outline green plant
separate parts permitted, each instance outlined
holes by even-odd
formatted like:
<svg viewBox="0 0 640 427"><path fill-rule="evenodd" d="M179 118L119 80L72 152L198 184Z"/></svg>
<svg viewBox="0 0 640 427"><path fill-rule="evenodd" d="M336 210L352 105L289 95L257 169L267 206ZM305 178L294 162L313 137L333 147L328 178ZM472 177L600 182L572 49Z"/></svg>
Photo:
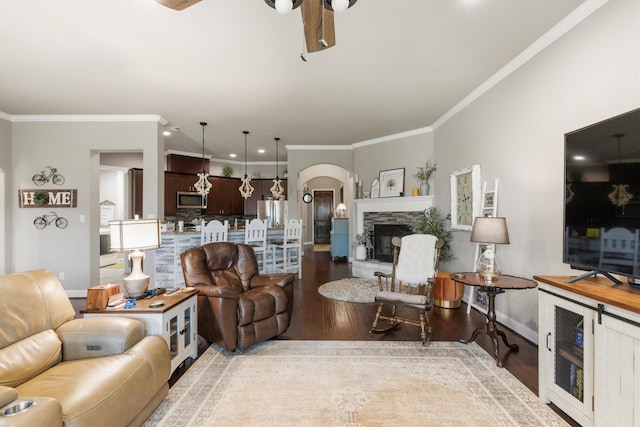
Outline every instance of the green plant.
<svg viewBox="0 0 640 427"><path fill-rule="evenodd" d="M437 165L430 160L432 159L428 159L424 166L420 166L417 168L417 172L412 176L420 181L428 181L433 175L437 170Z"/></svg>
<svg viewBox="0 0 640 427"><path fill-rule="evenodd" d="M455 260L455 256L451 247L451 243L453 239L453 232L447 223L450 222L450 214L443 215L441 211L436 207L432 207L425 210L424 215L414 222L411 226L412 231L417 234L428 234L433 235L444 241L444 245L440 252L440 261L445 263Z"/></svg>
<svg viewBox="0 0 640 427"><path fill-rule="evenodd" d="M43 191L36 191L33 196L33 203L37 205L43 205L47 203L48 201L48 193Z"/></svg>
<svg viewBox="0 0 640 427"><path fill-rule="evenodd" d="M368 251L372 249L373 249L373 243L371 238L371 234L370 230L365 230L360 234L356 234L354 242L354 246L358 246L363 245L367 248Z"/></svg>
<svg viewBox="0 0 640 427"><path fill-rule="evenodd" d="M229 165L225 165L223 168L223 172L224 176L228 177L232 175L233 174L233 170L231 166Z"/></svg>

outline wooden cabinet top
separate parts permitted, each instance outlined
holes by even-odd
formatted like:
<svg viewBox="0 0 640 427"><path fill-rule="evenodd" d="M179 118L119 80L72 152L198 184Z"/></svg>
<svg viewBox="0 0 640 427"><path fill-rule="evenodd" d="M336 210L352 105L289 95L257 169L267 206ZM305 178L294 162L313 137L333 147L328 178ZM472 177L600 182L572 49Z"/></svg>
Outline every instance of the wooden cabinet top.
<svg viewBox="0 0 640 427"><path fill-rule="evenodd" d="M538 281L597 301L640 314L640 289L631 288L627 283L616 285L608 279L602 276L585 278L574 283L567 283L575 276L541 276L535 275L533 278Z"/></svg>

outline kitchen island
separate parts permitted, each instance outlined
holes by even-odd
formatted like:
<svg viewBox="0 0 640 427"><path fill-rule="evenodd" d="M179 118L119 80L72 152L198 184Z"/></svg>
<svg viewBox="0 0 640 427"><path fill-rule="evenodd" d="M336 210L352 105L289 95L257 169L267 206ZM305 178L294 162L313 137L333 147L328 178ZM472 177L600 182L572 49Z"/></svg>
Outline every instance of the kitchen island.
<svg viewBox="0 0 640 427"><path fill-rule="evenodd" d="M163 232L161 238L162 246L155 251L155 278L156 282L149 287L162 287L166 288L185 287L180 257L181 254L188 249L201 245L201 232ZM284 228L274 228L267 231L267 243L271 243L282 241L284 234ZM245 237L244 230L232 230L228 231L228 239L230 242L243 243Z"/></svg>

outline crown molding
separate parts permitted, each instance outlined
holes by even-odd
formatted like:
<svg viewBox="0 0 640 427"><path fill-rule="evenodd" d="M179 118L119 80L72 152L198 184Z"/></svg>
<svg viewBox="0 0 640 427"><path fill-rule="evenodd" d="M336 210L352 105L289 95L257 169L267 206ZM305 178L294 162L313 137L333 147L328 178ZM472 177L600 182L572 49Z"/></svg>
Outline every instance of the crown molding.
<svg viewBox="0 0 640 427"><path fill-rule="evenodd" d="M425 127L416 129L402 132L385 136L363 141L352 144L352 147L357 148L396 140L401 139L412 136L424 134L433 132L432 126Z"/></svg>
<svg viewBox="0 0 640 427"><path fill-rule="evenodd" d="M160 115L9 115L11 122L157 122L164 126L166 126L169 122Z"/></svg>
<svg viewBox="0 0 640 427"><path fill-rule="evenodd" d="M330 151L341 150L352 151L353 147L349 145L285 145L285 147L288 151L291 150L298 150L302 151L306 150L321 151Z"/></svg>
<svg viewBox="0 0 640 427"><path fill-rule="evenodd" d="M244 165L244 160L236 160L228 159L216 158L209 154L205 154L204 157L209 160L215 162L232 164L237 165ZM172 150L165 150L164 153L166 155L174 154L179 155L198 158L202 158L202 153L196 153L170 149ZM247 165L257 166L258 165L276 165L276 160L272 161L247 161ZM289 163L286 161L278 161L278 165L286 165Z"/></svg>

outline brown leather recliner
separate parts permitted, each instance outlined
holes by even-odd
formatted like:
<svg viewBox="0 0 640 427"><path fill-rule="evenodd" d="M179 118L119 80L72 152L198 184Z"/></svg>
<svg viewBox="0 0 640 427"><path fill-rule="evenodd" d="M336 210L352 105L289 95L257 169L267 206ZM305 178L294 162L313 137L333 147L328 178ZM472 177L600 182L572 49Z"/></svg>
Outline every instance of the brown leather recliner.
<svg viewBox="0 0 640 427"><path fill-rule="evenodd" d="M260 275L254 251L249 245L226 242L214 242L190 249L181 254L181 259L186 286L194 286L198 291L198 333L208 341L217 343L229 351L244 349L285 332L290 324L293 306L293 286L295 275L290 273L270 274Z"/></svg>

